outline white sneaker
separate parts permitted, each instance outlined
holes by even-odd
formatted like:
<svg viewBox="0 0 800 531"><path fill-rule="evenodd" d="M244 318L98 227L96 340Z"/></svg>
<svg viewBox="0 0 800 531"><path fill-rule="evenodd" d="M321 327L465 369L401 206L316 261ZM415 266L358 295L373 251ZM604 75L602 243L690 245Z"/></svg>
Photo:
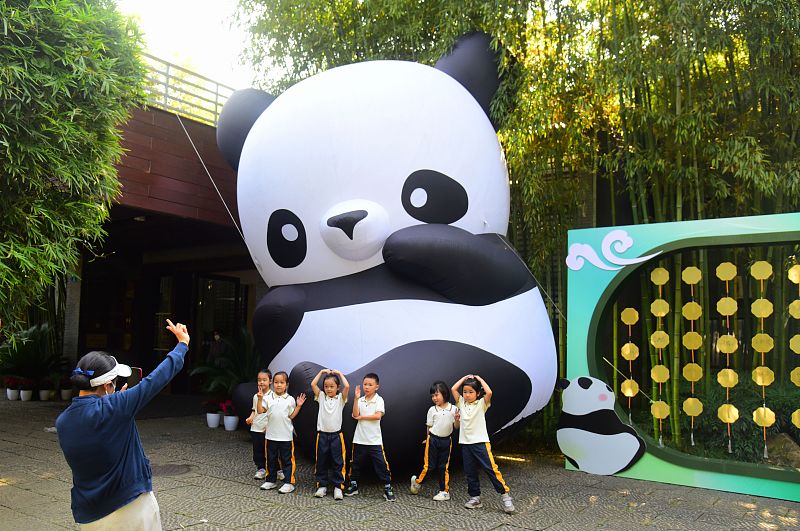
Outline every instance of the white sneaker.
<svg viewBox="0 0 800 531"><path fill-rule="evenodd" d="M334 495L333 493L334 500L343 500L343 493L341 489L337 487L335 488L334 489Z"/></svg>
<svg viewBox="0 0 800 531"><path fill-rule="evenodd" d="M420 489L420 485L416 482L417 477L418 476L414 475L411 477L410 484L410 488L409 486L410 493L415 495L418 494L418 493Z"/></svg>
<svg viewBox="0 0 800 531"><path fill-rule="evenodd" d="M253 478L259 480L263 480L266 476L266 470L264 469L258 469Z"/></svg>
<svg viewBox="0 0 800 531"><path fill-rule="evenodd" d="M290 483L284 483L278 490L278 492L284 494L293 492L295 490L295 486Z"/></svg>
<svg viewBox="0 0 800 531"><path fill-rule="evenodd" d="M512 499L509 493L506 493L501 496L501 500L503 504L503 508L504 512L509 513L515 513L515 508Z"/></svg>
<svg viewBox="0 0 800 531"><path fill-rule="evenodd" d="M433 496L433 500L436 501L445 501L450 500L450 496L448 492L444 491L440 491L440 492Z"/></svg>
<svg viewBox="0 0 800 531"><path fill-rule="evenodd" d="M277 472L277 478L279 481L283 481L285 480L285 476L283 470L279 469Z"/></svg>
<svg viewBox="0 0 800 531"><path fill-rule="evenodd" d="M271 490L276 488L277 487L277 483L267 481L263 483L260 487L261 490Z"/></svg>
<svg viewBox="0 0 800 531"><path fill-rule="evenodd" d="M327 492L327 488L325 487L319 487L314 494L314 497L320 498L324 498L326 496Z"/></svg>
<svg viewBox="0 0 800 531"><path fill-rule="evenodd" d="M469 509L474 509L482 507L482 504L480 500L480 496L476 496L472 497L466 502L464 506Z"/></svg>

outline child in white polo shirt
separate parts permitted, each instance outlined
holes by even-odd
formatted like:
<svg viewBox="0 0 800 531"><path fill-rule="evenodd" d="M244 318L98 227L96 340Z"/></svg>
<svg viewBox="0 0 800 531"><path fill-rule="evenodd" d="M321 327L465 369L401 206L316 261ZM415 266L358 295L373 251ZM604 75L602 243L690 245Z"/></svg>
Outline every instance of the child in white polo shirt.
<svg viewBox="0 0 800 531"><path fill-rule="evenodd" d="M349 393L350 386L344 375L339 370L321 369L311 383L311 387L319 407L317 423L316 458L315 472L317 489L313 496L321 498L327 494L327 486L329 482L333 490L334 500L343 500L345 465L345 447L344 438L341 430L343 409ZM323 393L318 385L320 378L323 378ZM332 482L329 481L329 468L332 472Z"/></svg>
<svg viewBox="0 0 800 531"><path fill-rule="evenodd" d="M301 407L305 401L305 394L301 393L296 400L287 393L288 385L288 376L286 372L280 371L273 376L273 392L271 396L265 396L263 401L258 404L258 413L267 412L266 445L266 481L261 486L262 491L277 488L278 455L282 463L285 483L279 489L279 493L289 493L295 491L295 468L292 419L299 413Z"/></svg>
<svg viewBox="0 0 800 531"><path fill-rule="evenodd" d="M460 427L457 418L458 408L449 403L450 391L445 383L441 381L435 381L430 388L431 398L434 404L429 408L426 421L427 431L423 469L418 476L412 476L410 486L410 494L417 494L429 470L438 471L439 492L432 498L436 501L445 501L450 499L449 490L449 465L452 447L452 429Z"/></svg>
<svg viewBox="0 0 800 531"><path fill-rule="evenodd" d="M265 434L267 423L267 413L257 413L258 403L262 401L265 395L271 395L270 387L271 373L268 369L263 369L257 373L257 392L253 397L253 404L250 416L246 420L246 424L251 426L250 431L253 447L253 460L257 469L254 479L264 480L266 476L266 449Z"/></svg>
<svg viewBox="0 0 800 531"><path fill-rule="evenodd" d="M369 373L364 376L362 383L364 390L364 394L362 398L360 385L356 387L352 416L358 421L354 435L351 457L350 482L344 494L350 496L358 494L358 482L363 461L368 459L372 462L376 475L384 484L384 498L388 501L395 502L396 498L393 492L389 467L383 447L380 421L385 412L384 400L377 393L379 386L379 376L374 373Z"/></svg>
<svg viewBox="0 0 800 531"><path fill-rule="evenodd" d="M463 377L451 387L451 393L459 408L460 424L459 442L462 449L464 470L468 485L468 493L470 498L464 506L469 509L474 509L482 506L480 498L480 484L477 473L483 468L495 489L501 496L504 512L513 513L515 509L507 486L494 460L491 450L485 419L485 412L491 406L492 391L484 380L479 376L470 374Z"/></svg>

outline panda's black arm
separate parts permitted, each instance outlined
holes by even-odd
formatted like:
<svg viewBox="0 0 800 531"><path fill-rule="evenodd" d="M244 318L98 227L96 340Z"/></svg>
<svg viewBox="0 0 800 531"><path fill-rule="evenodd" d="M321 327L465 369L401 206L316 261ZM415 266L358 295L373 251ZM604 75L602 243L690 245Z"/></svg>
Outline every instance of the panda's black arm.
<svg viewBox="0 0 800 531"><path fill-rule="evenodd" d="M440 224L427 224L404 228L392 234L384 244L383 255L389 270L401 277L425 285L456 303L471 305L485 305L503 300L521 291L535 287L532 276L526 266L503 237L496 234L475 235L457 227Z"/></svg>
<svg viewBox="0 0 800 531"><path fill-rule="evenodd" d="M281 286L271 289L259 302L253 315L253 329L255 345L265 368L291 339L301 323L303 317L306 296L303 290L295 286Z"/></svg>

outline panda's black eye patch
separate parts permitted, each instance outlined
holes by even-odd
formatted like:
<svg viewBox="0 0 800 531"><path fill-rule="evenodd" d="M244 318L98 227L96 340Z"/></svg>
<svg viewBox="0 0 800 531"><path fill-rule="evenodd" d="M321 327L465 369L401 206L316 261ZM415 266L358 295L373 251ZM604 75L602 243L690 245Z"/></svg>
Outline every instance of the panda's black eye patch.
<svg viewBox="0 0 800 531"><path fill-rule="evenodd" d="M267 228L267 245L270 255L277 265L284 268L293 268L302 263L306 256L307 248L306 233L302 222L299 217L289 210L280 209L273 212L270 216Z"/></svg>
<svg viewBox="0 0 800 531"><path fill-rule="evenodd" d="M610 386L606 385L606 387L609 392L613 392Z"/></svg>
<svg viewBox="0 0 800 531"><path fill-rule="evenodd" d="M580 377L578 380L578 383L580 387L586 390L587 389L592 386L592 380L588 378L584 377Z"/></svg>
<svg viewBox="0 0 800 531"><path fill-rule="evenodd" d="M425 169L413 172L406 180L403 186L401 199L403 207L411 216L420 221L427 223L449 224L457 221L465 215L468 209L468 196L465 189L456 181L443 173L433 170Z"/></svg>

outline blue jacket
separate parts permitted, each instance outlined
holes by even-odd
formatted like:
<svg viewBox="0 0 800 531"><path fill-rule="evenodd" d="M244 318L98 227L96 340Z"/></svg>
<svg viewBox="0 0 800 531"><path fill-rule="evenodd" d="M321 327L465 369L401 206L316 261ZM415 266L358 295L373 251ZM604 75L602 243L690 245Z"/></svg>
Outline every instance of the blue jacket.
<svg viewBox="0 0 800 531"><path fill-rule="evenodd" d="M156 369L138 384L128 390L101 397L94 395L74 398L70 406L60 414L56 421L59 443L73 474L73 487L71 491L71 507L76 523L89 523L100 519L132 501L141 494L152 490L151 467L142 447L134 417L152 398L156 396L182 368L188 347L183 343L178 343Z"/></svg>

